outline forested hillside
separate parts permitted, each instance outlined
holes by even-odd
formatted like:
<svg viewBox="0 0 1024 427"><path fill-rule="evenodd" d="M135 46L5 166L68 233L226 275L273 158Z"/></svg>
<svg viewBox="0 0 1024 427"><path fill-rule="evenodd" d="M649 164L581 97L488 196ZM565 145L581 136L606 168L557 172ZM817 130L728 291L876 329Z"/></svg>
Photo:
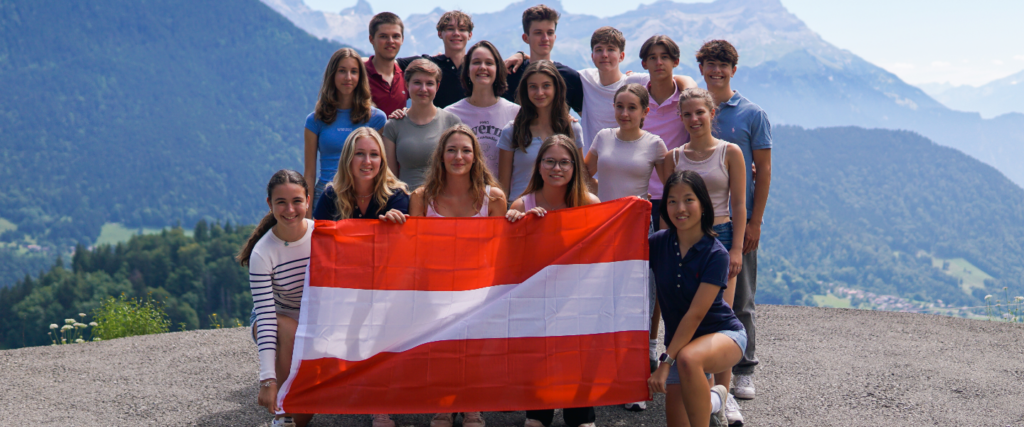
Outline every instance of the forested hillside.
<svg viewBox="0 0 1024 427"><path fill-rule="evenodd" d="M79 245L72 258L70 271L59 264L37 278L27 277L9 288L0 288L0 349L49 344L46 327L81 312L90 313L99 306L104 299L121 295L145 299L149 298L162 304L170 318L174 329L210 327L212 314L216 313L223 325L234 326L236 322L247 323L253 300L249 291L247 270L232 260L251 231L251 227L235 227L199 221L192 237L187 237L180 227L154 235L135 236L126 244L102 245L89 252Z"/></svg>
<svg viewBox="0 0 1024 427"><path fill-rule="evenodd" d="M782 126L773 131L773 172L771 194L763 232L758 299L771 303L798 303L804 294L823 294L817 281L841 283L881 294L896 295L926 301L939 299L956 304L976 305L981 298L1007 286L1015 296L1024 290L1024 191L991 167L948 147L940 146L916 134L904 131L872 130L851 127L810 130ZM920 250L945 258L963 258L995 277L984 289L974 289L972 297L960 290L957 279L933 267L930 259L916 256ZM774 275L784 273L788 280L773 281Z"/></svg>
<svg viewBox="0 0 1024 427"><path fill-rule="evenodd" d="M42 1L0 0L0 156L4 163L0 170L0 216L18 227L0 234L1 241L69 246L77 243L92 244L105 222L120 222L129 227L192 224L202 218L254 223L263 208L260 194L269 176L279 168L301 168L302 129L305 117L313 107L325 63L339 44L315 39L256 0L168 0Z"/></svg>

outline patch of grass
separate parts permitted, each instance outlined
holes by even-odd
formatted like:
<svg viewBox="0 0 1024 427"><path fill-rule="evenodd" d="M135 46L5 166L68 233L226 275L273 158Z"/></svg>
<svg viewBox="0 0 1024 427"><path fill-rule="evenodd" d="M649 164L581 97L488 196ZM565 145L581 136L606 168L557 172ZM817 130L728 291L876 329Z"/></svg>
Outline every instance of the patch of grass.
<svg viewBox="0 0 1024 427"><path fill-rule="evenodd" d="M93 335L105 340L117 338L168 332L170 321L161 304L148 299L142 300L134 298L128 298L123 294L118 298L108 298L94 314L98 326L93 329Z"/></svg>
<svg viewBox="0 0 1024 427"><path fill-rule="evenodd" d="M821 307L842 308L852 308L851 302L851 298L839 298L830 292L826 295L814 295L813 298L816 304Z"/></svg>
<svg viewBox="0 0 1024 427"><path fill-rule="evenodd" d="M933 256L922 251L917 254L920 256L927 256L931 258L933 267L938 268L946 274L961 280L961 289L969 296L974 288L984 288L984 280L993 279L989 274L962 258L943 259Z"/></svg>
<svg viewBox="0 0 1024 427"><path fill-rule="evenodd" d="M108 244L115 244L121 242L126 242L133 236L139 234L140 228L128 228L119 223L106 223L102 226L100 235L96 240L95 245ZM171 227L158 228L152 227L141 227L142 234L156 234ZM183 230L187 236L191 236L193 232L192 230Z"/></svg>

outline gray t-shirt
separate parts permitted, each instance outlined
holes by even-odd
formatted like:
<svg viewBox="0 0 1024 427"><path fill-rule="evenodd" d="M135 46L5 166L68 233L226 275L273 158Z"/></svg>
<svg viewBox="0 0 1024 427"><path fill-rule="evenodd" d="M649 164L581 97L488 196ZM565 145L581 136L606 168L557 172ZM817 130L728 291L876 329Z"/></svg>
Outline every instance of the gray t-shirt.
<svg viewBox="0 0 1024 427"><path fill-rule="evenodd" d="M407 115L405 118L388 120L382 131L382 136L394 142L398 164L398 177L408 185L410 191L423 185L429 165L430 158L442 133L454 125L462 123L457 116L442 109L437 109L434 119L425 125L416 125Z"/></svg>
<svg viewBox="0 0 1024 427"><path fill-rule="evenodd" d="M600 176L598 187L598 198L602 201L609 201L628 196L647 197L650 177L656 166L662 164L667 151L665 143L660 137L644 130L641 137L634 141L626 141L619 139L616 135L617 128L608 128L598 132L590 149L598 155L597 170Z"/></svg>
<svg viewBox="0 0 1024 427"><path fill-rule="evenodd" d="M538 153L543 141L539 137L534 137L525 152L521 149L513 150L512 145L513 123L508 123L502 130L498 144L498 148L505 151L514 151L510 193L507 200L514 200L519 197L525 191L533 172L533 167ZM574 135L575 145L582 150L583 145L582 132L582 128L578 122L573 122L571 126Z"/></svg>

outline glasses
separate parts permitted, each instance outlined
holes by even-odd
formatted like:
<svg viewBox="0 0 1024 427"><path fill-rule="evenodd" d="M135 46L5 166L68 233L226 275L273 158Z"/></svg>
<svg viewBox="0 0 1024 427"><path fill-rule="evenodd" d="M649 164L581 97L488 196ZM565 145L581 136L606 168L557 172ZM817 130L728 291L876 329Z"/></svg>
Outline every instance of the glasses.
<svg viewBox="0 0 1024 427"><path fill-rule="evenodd" d="M541 164L547 169L554 169L555 165L559 166L561 170L571 170L574 166L574 161L567 159L560 160L560 161L553 158L542 158Z"/></svg>

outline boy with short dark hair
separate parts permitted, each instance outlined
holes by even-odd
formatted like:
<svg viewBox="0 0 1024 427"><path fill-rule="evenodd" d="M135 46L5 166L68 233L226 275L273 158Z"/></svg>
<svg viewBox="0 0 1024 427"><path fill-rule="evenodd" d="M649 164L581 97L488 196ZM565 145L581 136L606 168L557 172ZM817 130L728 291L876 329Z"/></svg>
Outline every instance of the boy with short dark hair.
<svg viewBox="0 0 1024 427"><path fill-rule="evenodd" d="M508 88L503 97L514 103L518 86L527 66L531 61L550 60L550 55L556 38L555 33L560 13L545 5L541 4L527 9L523 12L522 19L524 33L521 39L530 46L530 53L528 59L523 59L521 64L511 71L507 78ZM569 107L579 113L583 112L583 89L579 73L572 69L558 62L553 62L566 84L566 100ZM517 56L523 53L519 52Z"/></svg>
<svg viewBox="0 0 1024 427"><path fill-rule="evenodd" d="M742 359L732 370L733 378L732 394L741 399L753 399L755 395L753 380L754 369L758 362L755 353L755 306L757 254L762 223L771 181L771 151L772 145L771 126L765 111L732 89L730 83L737 70L738 51L726 40L713 40L704 44L695 55L708 90L718 105L714 133L715 137L738 145L743 152L746 165L747 205L747 223L744 235L742 268L737 278L733 309L745 328L748 336L748 344ZM733 221L743 220L734 217Z"/></svg>
<svg viewBox="0 0 1024 427"><path fill-rule="evenodd" d="M441 69L442 77L433 104L439 108L444 108L464 98L466 95L460 81L462 67L464 63L466 50L470 41L474 27L471 17L467 14L459 10L453 10L445 13L441 16L436 26L438 37L442 40L445 53L431 56L426 54L398 59L397 64L404 70L413 60L425 58L436 64Z"/></svg>
<svg viewBox="0 0 1024 427"><path fill-rule="evenodd" d="M404 77L402 70L395 61L404 39L404 26L401 19L396 14L389 12L380 12L369 21L369 38L375 53L365 61L372 98L375 105L387 115L398 109L405 107L408 98Z"/></svg>

